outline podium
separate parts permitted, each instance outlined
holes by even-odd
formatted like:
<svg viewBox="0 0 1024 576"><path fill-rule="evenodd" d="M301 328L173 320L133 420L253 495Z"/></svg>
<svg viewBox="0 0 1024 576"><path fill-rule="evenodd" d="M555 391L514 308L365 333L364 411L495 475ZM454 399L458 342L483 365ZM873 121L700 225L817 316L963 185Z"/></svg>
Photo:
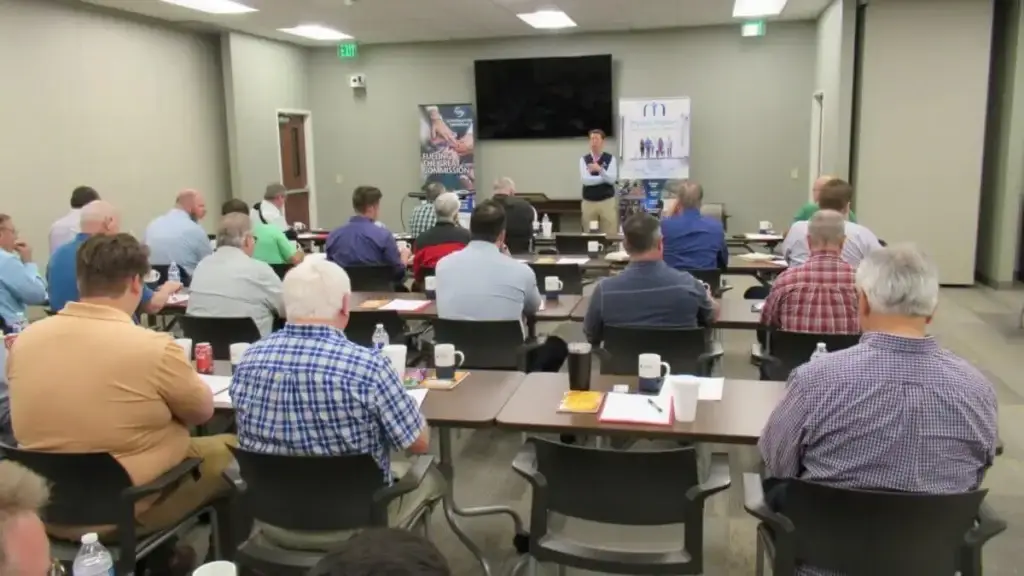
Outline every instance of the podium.
<svg viewBox="0 0 1024 576"><path fill-rule="evenodd" d="M536 209L538 219L542 219L544 214L547 214L552 223L552 228L555 233L561 231L562 219L563 216L575 216L578 221L582 216L581 203L581 199L550 199L546 194L540 193L517 193L516 196L530 203Z"/></svg>

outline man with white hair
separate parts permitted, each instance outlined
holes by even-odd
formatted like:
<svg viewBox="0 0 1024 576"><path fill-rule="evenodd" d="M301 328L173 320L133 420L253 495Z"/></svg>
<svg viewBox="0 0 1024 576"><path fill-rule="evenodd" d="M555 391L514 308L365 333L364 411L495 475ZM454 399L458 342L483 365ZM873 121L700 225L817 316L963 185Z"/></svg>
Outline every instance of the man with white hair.
<svg viewBox="0 0 1024 576"><path fill-rule="evenodd" d="M256 240L252 232L251 218L246 214L231 213L224 216L219 227L216 240L217 250L198 264L193 275L187 312L191 316L212 317L251 317L263 337L271 333L275 316L283 316L282 281L269 265L253 258Z"/></svg>
<svg viewBox="0 0 1024 576"><path fill-rule="evenodd" d="M301 456L317 456L367 454L375 459L387 484L397 480L409 470L409 463L392 459L392 451L408 450L413 453L426 453L429 448L428 426L414 399L405 392L401 377L382 352L354 344L344 334L351 309L351 284L346 271L324 257L308 258L288 272L282 285L288 322L284 328L250 346L232 378L230 393L235 408L240 448L253 452ZM442 498L443 479L432 469L417 489L404 496L389 509L389 525L406 528L423 508ZM265 538L284 548L330 550L351 536L351 532L295 532L257 522L257 528Z"/></svg>
<svg viewBox="0 0 1024 576"><path fill-rule="evenodd" d="M939 291L938 272L933 262L913 246L906 245L877 250L866 256L856 271L860 324L865 333L858 345L820 357L796 369L790 376L786 394L769 419L758 443L768 477L781 480L796 478L830 486L931 494L959 493L977 489L995 454L997 427L997 400L992 384L966 361L943 349L926 331L938 304ZM785 511L785 481L769 489L768 498ZM798 574L822 574L811 567L803 567Z"/></svg>
<svg viewBox="0 0 1024 576"><path fill-rule="evenodd" d="M493 199L501 204L505 211L506 217L506 237L505 241L512 253L528 253L531 249L531 242L537 217L536 209L528 202L515 196L516 190L514 181L508 177L501 177L494 183Z"/></svg>
<svg viewBox="0 0 1024 576"><path fill-rule="evenodd" d="M183 272L182 277L188 285L188 279L200 261L213 252L206 232L198 223L206 215L206 207L203 195L198 190L186 189L177 194L175 205L171 210L153 220L145 229L144 242L150 249L150 265L169 265L174 262Z"/></svg>
<svg viewBox="0 0 1024 576"><path fill-rule="evenodd" d="M465 247L471 240L470 231L457 225L457 217L461 202L457 194L450 192L443 192L434 200L434 207L436 215L436 222L434 226L418 236L415 241L415 251L413 257L414 279L418 286L422 286L425 269L433 269L442 258Z"/></svg>
<svg viewBox="0 0 1024 576"><path fill-rule="evenodd" d="M409 233L415 238L419 236L434 226L436 222L435 209L434 203L439 196L446 192L445 186L439 182L429 182L421 188L424 195L424 200L414 209L409 218L408 229Z"/></svg>

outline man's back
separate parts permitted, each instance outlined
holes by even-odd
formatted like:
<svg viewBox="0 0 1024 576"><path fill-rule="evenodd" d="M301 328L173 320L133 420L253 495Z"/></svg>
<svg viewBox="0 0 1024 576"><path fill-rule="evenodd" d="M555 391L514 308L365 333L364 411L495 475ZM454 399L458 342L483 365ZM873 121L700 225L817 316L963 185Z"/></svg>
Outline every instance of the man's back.
<svg viewBox="0 0 1024 576"><path fill-rule="evenodd" d="M435 225L436 221L436 212L433 203L424 201L414 208L410 216L408 224L408 231L414 238L425 232Z"/></svg>
<svg viewBox="0 0 1024 576"><path fill-rule="evenodd" d="M671 267L678 270L710 270L724 268L728 261L728 253L726 245L724 229L718 220L702 216L699 210L690 208L677 215L662 220L662 233L664 240L664 260Z"/></svg>
<svg viewBox="0 0 1024 576"><path fill-rule="evenodd" d="M348 223L336 229L330 233L326 242L327 258L341 266L357 266L384 265L398 261L398 254L394 239L390 232L385 228L378 226L370 219L358 215L352 217Z"/></svg>
<svg viewBox="0 0 1024 576"><path fill-rule="evenodd" d="M821 334L856 334L860 332L858 312L858 298L855 282L855 269L840 258L836 252L824 252L813 256L804 264L787 269L775 280L761 313L761 323L784 331Z"/></svg>
<svg viewBox="0 0 1024 576"><path fill-rule="evenodd" d="M78 247L89 237L84 234L77 234L72 241L61 246L52 255L47 266L47 279L50 309L55 312L60 312L69 301L77 301L79 296L76 280L76 256Z"/></svg>
<svg viewBox="0 0 1024 576"><path fill-rule="evenodd" d="M253 233L256 238L255 248L252 257L257 260L269 264L287 264L298 250L293 242L288 239L284 231L276 225L270 223L266 224L258 220L252 220L253 228Z"/></svg>
<svg viewBox="0 0 1024 576"><path fill-rule="evenodd" d="M190 276L201 259L213 252L205 231L183 210L176 208L152 220L146 229L144 240L150 251L150 263L157 265L168 265L173 262L181 266Z"/></svg>
<svg viewBox="0 0 1024 576"><path fill-rule="evenodd" d="M222 246L212 255L206 258L197 266L192 278L187 314L210 317L251 317L264 337L271 332L275 315L283 315L281 280L267 264L249 257L240 249L229 246Z"/></svg>
<svg viewBox="0 0 1024 576"><path fill-rule="evenodd" d="M853 222L847 221L844 226L846 239L843 245L842 259L855 268L859 265L860 261L870 252L881 247L877 237L868 228ZM792 225L779 249L790 265L800 265L806 262L811 256L808 241L808 221L799 221Z"/></svg>
<svg viewBox="0 0 1024 576"><path fill-rule="evenodd" d="M462 250L442 258L436 266L438 316L445 319L489 321L520 320L524 313L534 313L540 305L540 296L536 283L536 276L529 266L499 252L497 246L487 242L473 241Z"/></svg>

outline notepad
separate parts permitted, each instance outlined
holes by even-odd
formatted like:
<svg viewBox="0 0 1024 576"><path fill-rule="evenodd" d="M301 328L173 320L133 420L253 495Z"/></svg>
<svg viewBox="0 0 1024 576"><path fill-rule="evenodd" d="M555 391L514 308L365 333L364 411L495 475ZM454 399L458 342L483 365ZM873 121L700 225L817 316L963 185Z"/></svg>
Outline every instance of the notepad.
<svg viewBox="0 0 1024 576"><path fill-rule="evenodd" d="M378 308L380 310L407 311L416 311L429 305L431 301L423 300L394 299Z"/></svg>
<svg viewBox="0 0 1024 576"><path fill-rule="evenodd" d="M604 398L604 393L595 391L566 391L563 396L558 408L557 412L582 413L596 413L600 410L602 402Z"/></svg>
<svg viewBox="0 0 1024 576"><path fill-rule="evenodd" d="M747 233L743 235L747 240L762 241L780 241L784 239L781 235L771 234Z"/></svg>
<svg viewBox="0 0 1024 576"><path fill-rule="evenodd" d="M406 392L410 397L414 399L416 403L418 408L421 408L427 394L428 389L424 388L416 388L414 389L407 389Z"/></svg>
<svg viewBox="0 0 1024 576"><path fill-rule="evenodd" d="M670 395L658 396L653 396L634 394L625 394L612 392L607 394L599 417L599 421L606 422L659 425L672 425L672 403Z"/></svg>
<svg viewBox="0 0 1024 576"><path fill-rule="evenodd" d="M388 303L388 300L380 299L375 300L366 300L358 307L362 309L375 310Z"/></svg>
<svg viewBox="0 0 1024 576"><path fill-rule="evenodd" d="M231 377L227 376L222 376L203 374L199 374L200 378L208 385L214 395L216 395L227 390L230 386L231 382Z"/></svg>
<svg viewBox="0 0 1024 576"><path fill-rule="evenodd" d="M582 265L587 263L591 259L588 257L562 257L557 260L556 264L569 265Z"/></svg>
<svg viewBox="0 0 1024 576"><path fill-rule="evenodd" d="M724 390L724 378L710 378L687 375L669 375L666 379L658 396L671 397L671 387L669 384L672 378L682 378L696 380L700 383L700 387L698 395L698 400L705 401L721 401Z"/></svg>
<svg viewBox="0 0 1024 576"><path fill-rule="evenodd" d="M186 303L189 301L189 293L174 293L169 296L167 300L167 304L172 305Z"/></svg>

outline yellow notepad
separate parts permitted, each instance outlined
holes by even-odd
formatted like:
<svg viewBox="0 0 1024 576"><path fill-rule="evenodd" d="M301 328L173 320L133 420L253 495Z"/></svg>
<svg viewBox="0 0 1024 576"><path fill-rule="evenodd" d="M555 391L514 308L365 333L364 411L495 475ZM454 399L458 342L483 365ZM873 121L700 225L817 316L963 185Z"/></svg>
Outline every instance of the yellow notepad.
<svg viewBox="0 0 1024 576"><path fill-rule="evenodd" d="M600 409L604 396L604 392L590 391L565 391L557 412L586 413L597 413Z"/></svg>
<svg viewBox="0 0 1024 576"><path fill-rule="evenodd" d="M534 260L533 264L555 264L557 260L553 257L539 257Z"/></svg>
<svg viewBox="0 0 1024 576"><path fill-rule="evenodd" d="M377 309L384 305L388 304L391 300L367 300L362 303L358 308L365 309Z"/></svg>
<svg viewBox="0 0 1024 576"><path fill-rule="evenodd" d="M464 380L471 372L465 371L456 371L454 380L441 380L436 378L431 371L431 374L424 378L420 384L421 388L448 390L452 389Z"/></svg>

